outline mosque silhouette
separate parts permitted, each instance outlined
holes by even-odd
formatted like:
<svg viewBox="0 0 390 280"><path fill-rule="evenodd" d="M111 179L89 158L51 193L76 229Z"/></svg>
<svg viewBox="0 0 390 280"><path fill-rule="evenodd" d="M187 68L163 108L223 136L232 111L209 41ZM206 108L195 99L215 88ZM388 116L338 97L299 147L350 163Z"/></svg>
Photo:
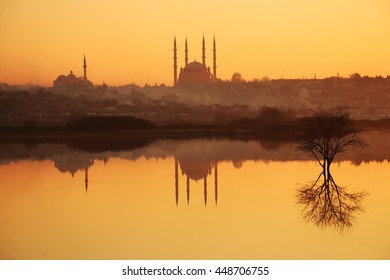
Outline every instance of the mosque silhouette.
<svg viewBox="0 0 390 280"><path fill-rule="evenodd" d="M203 180L204 194L204 205L207 205L208 194L207 183L207 178L212 176L212 170L214 167L214 193L215 205L219 204L218 203L218 161L213 162L209 161L177 159L175 156L175 200L177 207L179 203L179 165L181 170L182 176L186 175L186 185L187 203L188 206L190 202L190 180L196 181Z"/></svg>
<svg viewBox="0 0 390 280"><path fill-rule="evenodd" d="M70 92L79 92L88 91L92 89L93 87L93 83L87 79L87 67L86 58L84 54L83 65L83 76L77 77L73 74L73 71L69 71L71 72L67 76L63 75L59 75L56 80L53 81L53 87L56 92L61 92L65 93Z"/></svg>
<svg viewBox="0 0 390 280"><path fill-rule="evenodd" d="M177 71L177 50L176 37L174 37L173 59L174 77L174 86L178 85L185 86L204 84L208 84L216 81L217 79L216 51L216 41L214 36L213 43L213 74L210 69L206 64L206 53L205 40L203 35L202 46L202 63L195 61L188 63L188 48L187 37L185 40L185 52L184 69L182 66L180 69L179 78Z"/></svg>
<svg viewBox="0 0 390 280"><path fill-rule="evenodd" d="M202 63L196 61L188 62L188 43L187 38L185 39L184 62L184 67L181 67L178 76L177 51L176 37L174 37L173 57L174 79L174 86L186 86L210 84L217 81L216 48L216 41L214 35L213 42L213 59L212 74L210 67L206 65L206 48L205 39L203 35L202 42ZM87 67L86 58L84 54L83 67L83 76L77 77L72 71L67 75L60 74L53 82L53 88L56 92L67 93L77 93L89 91L93 89L93 84L87 77Z"/></svg>

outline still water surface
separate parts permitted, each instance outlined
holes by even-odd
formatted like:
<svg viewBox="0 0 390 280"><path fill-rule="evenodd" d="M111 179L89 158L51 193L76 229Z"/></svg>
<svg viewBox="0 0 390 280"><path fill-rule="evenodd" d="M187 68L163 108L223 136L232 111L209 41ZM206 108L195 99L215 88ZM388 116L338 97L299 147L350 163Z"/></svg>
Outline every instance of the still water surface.
<svg viewBox="0 0 390 280"><path fill-rule="evenodd" d="M357 211L351 218L352 226L345 228L332 224L317 225L312 221L306 221L302 212L304 205L298 203L297 192L303 187L317 178L321 170L317 163L296 151L293 144L278 144L265 142L197 139L189 140L160 140L130 149L112 151L108 149L94 150L75 148L65 144L1 144L0 183L0 259L390 259L390 134L383 132L372 132L362 135L371 144L365 150L351 151L339 157L332 167L332 177L349 193L366 192L359 205L363 211Z"/></svg>

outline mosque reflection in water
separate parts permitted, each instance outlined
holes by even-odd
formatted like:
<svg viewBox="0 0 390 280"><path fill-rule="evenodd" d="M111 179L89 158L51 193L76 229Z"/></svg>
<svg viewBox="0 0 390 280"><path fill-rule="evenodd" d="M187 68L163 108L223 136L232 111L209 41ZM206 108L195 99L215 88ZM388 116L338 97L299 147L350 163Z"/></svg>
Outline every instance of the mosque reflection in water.
<svg viewBox="0 0 390 280"><path fill-rule="evenodd" d="M74 174L79 171L84 172L84 187L86 192L90 192L94 187L90 183L89 170L93 167L95 159L106 163L112 158L116 158L135 161L143 157L147 159L159 159L174 158L172 169L172 202L177 206L184 203L190 206L191 198L191 186L203 181L203 202L206 207L212 201L217 207L219 190L218 175L218 164L222 162L231 162L238 169L244 161L275 161L279 162L292 161L308 161L309 159L295 150L294 143L286 143L276 147L260 141L252 141L192 139L193 140L158 140L153 142L149 141L143 146L138 143L136 148L132 149L127 148L114 150L107 148L94 151L73 148L66 144L38 144L32 147L21 144L0 144L0 151L3 156L0 164L6 164L23 160L37 161L51 160L60 172ZM340 228L352 226L357 214L363 211L362 203L366 194L365 190L355 193L349 192L346 187L338 186L331 175L323 180L321 173L316 180L298 190L296 199L303 209L302 213L304 220L320 226L335 226ZM360 153L346 153L340 161L347 160L357 165L363 162L376 161L389 161L390 155L385 152L390 151L389 136L375 135L368 139L372 143L368 148ZM185 193L186 201L180 201L179 193Z"/></svg>
<svg viewBox="0 0 390 280"><path fill-rule="evenodd" d="M186 192L187 204L190 205L190 180L196 181L203 180L204 191L204 205L207 205L208 192L207 179L212 176L212 169L214 169L214 191L215 205L219 204L218 203L218 162L213 163L205 161L196 161L182 160L175 158L175 196L176 206L179 202L179 165L180 165L182 176L186 176Z"/></svg>
<svg viewBox="0 0 390 280"><path fill-rule="evenodd" d="M185 152L186 148L182 147L177 155L173 154L175 164L174 169L175 175L175 201L177 206L179 203L179 190L181 189L179 185L179 176L185 176L186 182L186 193L187 205L190 205L191 182L203 181L204 195L204 205L207 206L208 196L208 181L213 180L214 190L214 197L215 205L218 205L218 159L208 159L207 157L212 155L201 154L201 158L197 157L196 155ZM88 172L90 168L92 168L95 159L100 159L107 163L111 157L115 157L118 155L114 153L107 154L102 157L94 158L92 154L81 151L68 151L70 152L53 158L55 166L61 173L70 173L72 177L79 171L84 171L84 185L86 193L88 193L89 181L89 176ZM198 146L199 142L197 141L194 143L189 143L190 150L194 150L194 146ZM158 159L158 154L154 156Z"/></svg>
<svg viewBox="0 0 390 280"><path fill-rule="evenodd" d="M331 174L326 175L322 171L315 181L309 183L298 189L297 194L298 204L302 205L302 212L304 220L311 222L321 227L326 226L334 227L340 229L351 227L356 220L356 215L364 210L362 202L368 193L364 191L360 192L349 192L347 187L338 185ZM217 207L218 203L218 161L196 160L174 157L175 199L176 206L179 206L179 192L183 189L179 184L179 175L184 176L186 184L185 188L187 205L190 205L191 181L196 182L203 181L203 193L204 205L207 206L209 193L208 182L213 181L214 202ZM72 163L68 162L70 169L65 169L56 162L56 167L62 172L68 172L72 174L72 178L77 171L83 171L85 176L84 180L86 194L88 191L88 185L89 181L88 174L88 170L92 167L94 160L88 157L83 157Z"/></svg>
<svg viewBox="0 0 390 280"><path fill-rule="evenodd" d="M177 206L179 203L179 167L181 172L181 176L186 176L186 192L187 204L190 205L190 189L191 181L203 181L204 191L204 204L206 207L208 196L208 179L212 177L212 172L214 172L213 176L214 178L214 193L215 205L218 205L218 162L216 161L212 162L208 161L181 159L175 157L174 162L175 160L175 201ZM88 172L94 163L94 159L87 156L85 157L79 156L76 161L74 157L68 158L66 162L55 162L56 168L61 172L65 173L69 172L72 178L77 171L84 171L84 185L86 193L88 193L89 181ZM107 162L108 158L104 161Z"/></svg>
<svg viewBox="0 0 390 280"><path fill-rule="evenodd" d="M79 171L83 171L85 176L84 180L85 184L85 189L86 193L88 193L89 181L88 173L89 169L93 166L94 162L93 158L86 154L80 154L67 156L65 155L62 156L57 158L54 161L55 166L60 172L65 173L70 173L72 177ZM108 159L104 161L107 163Z"/></svg>

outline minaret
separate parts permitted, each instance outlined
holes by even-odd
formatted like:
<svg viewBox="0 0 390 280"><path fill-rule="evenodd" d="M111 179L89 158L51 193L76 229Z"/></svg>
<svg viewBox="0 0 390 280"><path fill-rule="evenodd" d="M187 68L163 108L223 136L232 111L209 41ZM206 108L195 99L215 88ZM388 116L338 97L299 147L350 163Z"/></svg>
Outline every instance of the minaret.
<svg viewBox="0 0 390 280"><path fill-rule="evenodd" d="M189 65L188 64L188 50L187 37L185 40L185 66Z"/></svg>
<svg viewBox="0 0 390 280"><path fill-rule="evenodd" d="M217 163L218 164L216 161L214 169L215 185L215 202L216 206L218 202L218 169L217 165L218 167Z"/></svg>
<svg viewBox="0 0 390 280"><path fill-rule="evenodd" d="M205 54L205 40L203 35L202 46L202 63L205 67L206 66L205 59L206 59Z"/></svg>
<svg viewBox="0 0 390 280"><path fill-rule="evenodd" d="M213 46L213 75L215 80L217 78L216 71L217 66L216 65L216 44L215 37L214 35Z"/></svg>
<svg viewBox="0 0 390 280"><path fill-rule="evenodd" d="M178 184L179 186L178 181L178 161L175 157L175 194L176 202L176 206L178 206L179 195Z"/></svg>
<svg viewBox="0 0 390 280"><path fill-rule="evenodd" d="M173 64L174 72L174 87L177 83L177 54L176 41L176 37L174 37L174 49L173 47L174 54L174 58L173 56L174 62L174 66Z"/></svg>
<svg viewBox="0 0 390 280"><path fill-rule="evenodd" d="M84 56L84 62L83 66L84 70L84 80L87 80L87 72L86 68L87 70L86 60L85 53Z"/></svg>
<svg viewBox="0 0 390 280"><path fill-rule="evenodd" d="M86 167L85 170L85 184L86 194L88 190L88 180L89 182L88 177L88 167Z"/></svg>
<svg viewBox="0 0 390 280"><path fill-rule="evenodd" d="M207 204L207 174L204 178L204 203L206 207Z"/></svg>
<svg viewBox="0 0 390 280"><path fill-rule="evenodd" d="M187 205L189 205L190 199L190 181L188 175L186 179L187 193Z"/></svg>

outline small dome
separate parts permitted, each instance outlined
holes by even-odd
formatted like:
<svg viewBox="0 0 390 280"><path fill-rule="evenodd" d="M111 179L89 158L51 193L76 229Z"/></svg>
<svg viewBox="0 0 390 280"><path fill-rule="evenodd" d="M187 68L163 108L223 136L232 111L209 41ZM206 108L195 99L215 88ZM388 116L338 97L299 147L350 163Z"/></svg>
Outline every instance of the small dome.
<svg viewBox="0 0 390 280"><path fill-rule="evenodd" d="M62 81L66 80L66 76L64 75L59 75L56 80L58 81Z"/></svg>
<svg viewBox="0 0 390 280"><path fill-rule="evenodd" d="M77 79L75 75L74 75L72 71L70 71L70 74L66 77L73 79Z"/></svg>

